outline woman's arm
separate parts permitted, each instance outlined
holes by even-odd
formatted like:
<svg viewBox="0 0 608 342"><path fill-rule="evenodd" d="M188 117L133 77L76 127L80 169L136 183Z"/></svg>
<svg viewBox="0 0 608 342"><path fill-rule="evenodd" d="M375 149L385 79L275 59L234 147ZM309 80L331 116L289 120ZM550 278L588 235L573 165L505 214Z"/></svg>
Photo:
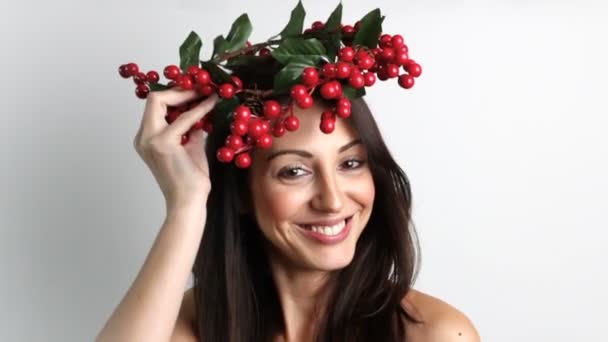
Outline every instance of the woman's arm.
<svg viewBox="0 0 608 342"><path fill-rule="evenodd" d="M200 200L194 200L187 204L168 209L166 218L144 263L137 277L120 303L96 338L96 342L147 341L170 341L175 327L182 300L186 299L184 292L198 249L204 228L206 217L206 209Z"/></svg>

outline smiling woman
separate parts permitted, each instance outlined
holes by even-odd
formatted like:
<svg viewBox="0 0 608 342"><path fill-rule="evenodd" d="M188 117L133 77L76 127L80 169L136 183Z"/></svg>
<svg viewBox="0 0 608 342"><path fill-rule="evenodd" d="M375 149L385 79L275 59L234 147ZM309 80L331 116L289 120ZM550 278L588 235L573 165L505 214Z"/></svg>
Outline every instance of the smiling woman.
<svg viewBox="0 0 608 342"><path fill-rule="evenodd" d="M98 341L165 340L214 342L287 341L311 341L474 342L480 340L470 321L456 309L438 299L412 289L418 271L419 246L411 215L411 191L408 178L389 152L371 112L362 97L376 79L398 78L399 86L408 90L421 72L420 66L410 59L402 35L380 35L383 17L376 8L353 26L341 24L341 3L325 23L317 22L302 33L303 9L299 2L280 38L253 45L244 44L252 28L245 13L237 19L227 37L216 37L213 57L198 67L199 38L192 32L180 50L184 72L174 65L166 67L164 75L175 80L172 86L151 92L134 145L155 176L167 201L167 219L137 279L98 337ZM146 75L138 75L137 96L147 97ZM194 286L183 297L181 292L189 271L193 272ZM119 67L120 76L133 75L137 68L134 64ZM197 104L197 95L207 98ZM205 140L201 128L210 133Z"/></svg>
<svg viewBox="0 0 608 342"><path fill-rule="evenodd" d="M208 200L209 214L204 236L194 269L195 285L193 289L198 314L191 319L200 340L311 341L407 341L439 341L476 341L477 334L466 317L448 304L412 289L419 259L416 233L410 219L411 197L408 179L391 155L382 138L372 114L363 99L352 100L352 117L337 121L334 132L325 135L319 128L319 115L327 108L323 98L316 98L314 107L294 111L300 122L300 129L275 140L271 148L255 150L250 169L228 168L213 157L214 153L224 142L221 133L210 135L206 145L213 187ZM239 322L232 327L227 322ZM281 103L288 99L278 98Z"/></svg>

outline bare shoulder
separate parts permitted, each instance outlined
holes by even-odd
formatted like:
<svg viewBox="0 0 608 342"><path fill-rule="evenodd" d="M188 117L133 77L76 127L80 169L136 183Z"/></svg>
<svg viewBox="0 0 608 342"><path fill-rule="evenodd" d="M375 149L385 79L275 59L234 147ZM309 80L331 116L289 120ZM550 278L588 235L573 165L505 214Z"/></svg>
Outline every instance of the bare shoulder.
<svg viewBox="0 0 608 342"><path fill-rule="evenodd" d="M193 326L195 321L195 308L193 288L190 288L184 292L184 296L182 302L179 313L171 339L171 342L194 342L198 341L195 335Z"/></svg>
<svg viewBox="0 0 608 342"><path fill-rule="evenodd" d="M407 310L414 315L415 318L425 322L421 324L407 322L407 342L481 342L479 334L471 321L465 314L449 304L437 298L419 291L412 289L408 293L403 299L402 303Z"/></svg>

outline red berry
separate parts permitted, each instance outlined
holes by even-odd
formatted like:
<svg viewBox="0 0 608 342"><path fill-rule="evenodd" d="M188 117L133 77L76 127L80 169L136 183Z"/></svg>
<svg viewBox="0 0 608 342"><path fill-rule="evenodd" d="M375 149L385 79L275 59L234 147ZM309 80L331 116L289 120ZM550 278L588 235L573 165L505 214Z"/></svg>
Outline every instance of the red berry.
<svg viewBox="0 0 608 342"><path fill-rule="evenodd" d="M285 128L289 131L294 131L298 129L299 127L299 119L294 115L290 115L286 117L284 123Z"/></svg>
<svg viewBox="0 0 608 342"><path fill-rule="evenodd" d="M342 34L347 37L354 35L354 31L355 31L353 26L351 25L346 25L342 27Z"/></svg>
<svg viewBox="0 0 608 342"><path fill-rule="evenodd" d="M269 123L269 121L265 120L261 120L262 130L263 133L268 133L270 128Z"/></svg>
<svg viewBox="0 0 608 342"><path fill-rule="evenodd" d="M299 84L295 84L297 85L292 86L291 91L290 93L292 98L297 101L298 99L308 95L308 93L307 88L303 85Z"/></svg>
<svg viewBox="0 0 608 342"><path fill-rule="evenodd" d="M272 130L272 134L276 137L280 137L285 134L286 130L285 125L279 120L277 120L273 126Z"/></svg>
<svg viewBox="0 0 608 342"><path fill-rule="evenodd" d="M238 136L242 136L246 134L248 131L248 123L244 121L240 120L236 120L231 123L231 133Z"/></svg>
<svg viewBox="0 0 608 342"><path fill-rule="evenodd" d="M237 167L242 168L247 168L251 165L252 161L251 156L249 155L250 154L245 152L240 154L235 158L235 163Z"/></svg>
<svg viewBox="0 0 608 342"><path fill-rule="evenodd" d="M376 47L372 49L372 53L374 57L374 58L378 59L382 51L382 49L378 47Z"/></svg>
<svg viewBox="0 0 608 342"><path fill-rule="evenodd" d="M335 121L336 119L334 114L333 111L329 110L327 110L322 113L321 118L322 121L329 120Z"/></svg>
<svg viewBox="0 0 608 342"><path fill-rule="evenodd" d="M170 65L165 67L163 73L165 77L166 78L170 80L174 80L179 76L181 72L178 66L174 65Z"/></svg>
<svg viewBox="0 0 608 342"><path fill-rule="evenodd" d="M311 28L315 31L323 29L325 25L324 24L323 22L319 21L315 21L314 23L313 21Z"/></svg>
<svg viewBox="0 0 608 342"><path fill-rule="evenodd" d="M150 90L148 86L144 84L139 84L141 85L137 85L135 92L136 96L141 99L143 99L147 98L148 93L149 95Z"/></svg>
<svg viewBox="0 0 608 342"><path fill-rule="evenodd" d="M403 46L404 42L404 40L402 36L398 34L397 34L393 36L391 40L392 47L397 48Z"/></svg>
<svg viewBox="0 0 608 342"><path fill-rule="evenodd" d="M332 99L336 97L337 93L334 82L328 82L323 84L320 90L320 93L323 98L328 99Z"/></svg>
<svg viewBox="0 0 608 342"><path fill-rule="evenodd" d="M274 100L269 100L264 102L264 107L263 112L266 118L271 119L275 118L279 116L281 112L281 108L280 103Z"/></svg>
<svg viewBox="0 0 608 342"><path fill-rule="evenodd" d="M349 77L351 73L351 65L345 62L338 62L336 65L336 74L337 78L343 79Z"/></svg>
<svg viewBox="0 0 608 342"><path fill-rule="evenodd" d="M414 62L412 64L412 62L407 65L406 70L409 74L410 75L414 77L419 77L421 74L422 70L420 65Z"/></svg>
<svg viewBox="0 0 608 342"><path fill-rule="evenodd" d="M259 56L267 56L271 55L271 51L267 48L263 48L259 50Z"/></svg>
<svg viewBox="0 0 608 342"><path fill-rule="evenodd" d="M313 67L305 67L302 73L302 83L307 86L311 87L316 86L319 80L319 75L317 69Z"/></svg>
<svg viewBox="0 0 608 342"><path fill-rule="evenodd" d="M241 90L243 88L243 84L241 80L241 79L236 76L231 76L232 81L236 87L236 90Z"/></svg>
<svg viewBox="0 0 608 342"><path fill-rule="evenodd" d="M211 122L206 120L204 123L203 130L204 131L208 133L208 134L212 133L213 129L213 126Z"/></svg>
<svg viewBox="0 0 608 342"><path fill-rule="evenodd" d="M133 80L135 84L139 85L140 84L145 84L147 80L146 76L143 72L139 72L133 76Z"/></svg>
<svg viewBox="0 0 608 342"><path fill-rule="evenodd" d="M198 89L198 91L201 95L205 96L209 96L214 93L215 90L214 89L211 85L204 85L200 86L199 84Z"/></svg>
<svg viewBox="0 0 608 342"><path fill-rule="evenodd" d="M128 72L128 69L126 64L122 64L124 65L120 65L119 69L119 73L122 78L127 78L131 77Z"/></svg>
<svg viewBox="0 0 608 342"><path fill-rule="evenodd" d="M219 94L222 98L229 99L233 97L235 92L235 88L232 84L228 83L223 83L225 84L220 85L219 90Z"/></svg>
<svg viewBox="0 0 608 342"><path fill-rule="evenodd" d="M363 75L365 83L365 86L368 87L372 86L375 82L376 81L376 77L373 72L368 72L364 74Z"/></svg>
<svg viewBox="0 0 608 342"><path fill-rule="evenodd" d="M320 128L322 132L328 134L334 131L335 127L335 121L333 120L322 120L320 124Z"/></svg>
<svg viewBox="0 0 608 342"><path fill-rule="evenodd" d="M314 103L313 97L310 95L306 94L306 95L299 98L295 100L297 105L301 108L304 109L311 108Z"/></svg>
<svg viewBox="0 0 608 342"><path fill-rule="evenodd" d="M191 76L189 75L184 75L177 81L177 85L181 88L185 90L189 90L193 89L194 84Z"/></svg>
<svg viewBox="0 0 608 342"><path fill-rule="evenodd" d="M270 148L272 145L272 137L268 134L263 134L263 135L259 137L256 141L256 146L261 148L264 149Z"/></svg>
<svg viewBox="0 0 608 342"><path fill-rule="evenodd" d="M336 106L339 107L346 107L351 108L352 104L350 100L347 98L341 98L336 102Z"/></svg>
<svg viewBox="0 0 608 342"><path fill-rule="evenodd" d="M208 71L204 70L200 70L195 76L195 79L198 84L202 85L206 85L210 84L211 80L211 77Z"/></svg>
<svg viewBox="0 0 608 342"><path fill-rule="evenodd" d="M146 74L146 78L147 82L152 83L157 83L159 80L159 74L155 71L150 71Z"/></svg>
<svg viewBox="0 0 608 342"><path fill-rule="evenodd" d="M241 136L233 135L228 135L225 142L225 145L230 148L236 151L243 147L244 144L242 139Z"/></svg>
<svg viewBox="0 0 608 342"><path fill-rule="evenodd" d="M205 120L203 119L201 119L197 121L196 122L192 127L193 130L202 130L204 126L205 122Z"/></svg>
<svg viewBox="0 0 608 342"><path fill-rule="evenodd" d="M232 161L234 157L234 151L231 149L227 147L220 147L217 152L217 156L218 160L227 163Z"/></svg>
<svg viewBox="0 0 608 342"><path fill-rule="evenodd" d="M189 135L187 134L185 134L181 136L181 145L183 145L187 144L189 140Z"/></svg>
<svg viewBox="0 0 608 342"><path fill-rule="evenodd" d="M398 84L402 87L406 89L409 89L413 87L414 83L414 77L410 75L406 74L403 74L399 76L398 80Z"/></svg>
<svg viewBox="0 0 608 342"><path fill-rule="evenodd" d="M169 110L167 114L166 116L165 114L165 119L168 124L170 124L175 121L180 114L180 111L176 110Z"/></svg>
<svg viewBox="0 0 608 342"><path fill-rule="evenodd" d="M388 34L384 34L380 36L380 41L379 39L380 45L379 43L380 47L381 48L385 49L383 48L391 47L392 45L392 36Z"/></svg>
<svg viewBox="0 0 608 342"><path fill-rule="evenodd" d="M353 72L349 78L349 83L353 88L358 89L364 87L365 83L365 80L361 72L356 71L358 72Z"/></svg>
<svg viewBox="0 0 608 342"><path fill-rule="evenodd" d="M348 46L341 49L338 54L339 60L343 61L344 62L352 62L354 58L355 54L355 52L353 48Z"/></svg>
<svg viewBox="0 0 608 342"><path fill-rule="evenodd" d="M137 64L133 63L128 63L126 66L126 74L130 77L135 75L139 72L139 68Z"/></svg>
<svg viewBox="0 0 608 342"><path fill-rule="evenodd" d="M389 78L394 78L398 76L399 76L399 66L395 64L388 64L386 68L387 74Z"/></svg>
<svg viewBox="0 0 608 342"><path fill-rule="evenodd" d="M388 47L381 51L381 55L380 56L381 60L385 62L386 63L391 63L393 60L395 56L395 52L392 48L388 48Z"/></svg>
<svg viewBox="0 0 608 342"><path fill-rule="evenodd" d="M351 108L349 107L336 107L336 115L341 118L345 119L351 116Z"/></svg>
<svg viewBox="0 0 608 342"><path fill-rule="evenodd" d="M251 117L251 113L250 108L244 105L240 105L235 108L235 114L234 116L235 120L241 120L245 122L248 122Z"/></svg>
<svg viewBox="0 0 608 342"><path fill-rule="evenodd" d="M378 66L377 75L378 79L382 80L383 81L387 80L389 78L387 68L385 65L380 65Z"/></svg>
<svg viewBox="0 0 608 342"><path fill-rule="evenodd" d="M397 52L393 60L397 65L403 65L407 64L409 60L409 56L407 52L402 51L398 51L400 52Z"/></svg>
<svg viewBox="0 0 608 342"><path fill-rule="evenodd" d="M200 69L197 65L193 65L187 68L187 74L191 76L195 76L200 70Z"/></svg>
<svg viewBox="0 0 608 342"><path fill-rule="evenodd" d="M325 64L322 69L323 76L328 79L332 79L336 77L336 69L335 64L331 63L327 63L329 64Z"/></svg>
<svg viewBox="0 0 608 342"><path fill-rule="evenodd" d="M343 89L341 83L337 81L333 81L334 85L334 87L336 90L336 94L334 98L338 98L342 97L343 93Z"/></svg>
<svg viewBox="0 0 608 342"><path fill-rule="evenodd" d="M261 121L256 119L249 122L248 130L247 134L254 139L259 137L263 134L265 133L263 128L262 125Z"/></svg>
<svg viewBox="0 0 608 342"><path fill-rule="evenodd" d="M364 70L368 69L372 67L374 63L374 59L365 51L362 50L357 53L356 58L356 63L359 68Z"/></svg>

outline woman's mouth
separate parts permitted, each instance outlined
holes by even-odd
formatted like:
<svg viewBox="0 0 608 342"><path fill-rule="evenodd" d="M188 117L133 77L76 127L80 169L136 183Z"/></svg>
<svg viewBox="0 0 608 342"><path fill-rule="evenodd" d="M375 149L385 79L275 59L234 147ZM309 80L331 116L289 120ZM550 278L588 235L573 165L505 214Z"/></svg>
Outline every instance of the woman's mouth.
<svg viewBox="0 0 608 342"><path fill-rule="evenodd" d="M352 225L352 216L330 226L326 225L313 225L309 224L299 225L300 231L306 236L320 242L327 244L331 244L338 243L342 241L347 237L349 232Z"/></svg>

